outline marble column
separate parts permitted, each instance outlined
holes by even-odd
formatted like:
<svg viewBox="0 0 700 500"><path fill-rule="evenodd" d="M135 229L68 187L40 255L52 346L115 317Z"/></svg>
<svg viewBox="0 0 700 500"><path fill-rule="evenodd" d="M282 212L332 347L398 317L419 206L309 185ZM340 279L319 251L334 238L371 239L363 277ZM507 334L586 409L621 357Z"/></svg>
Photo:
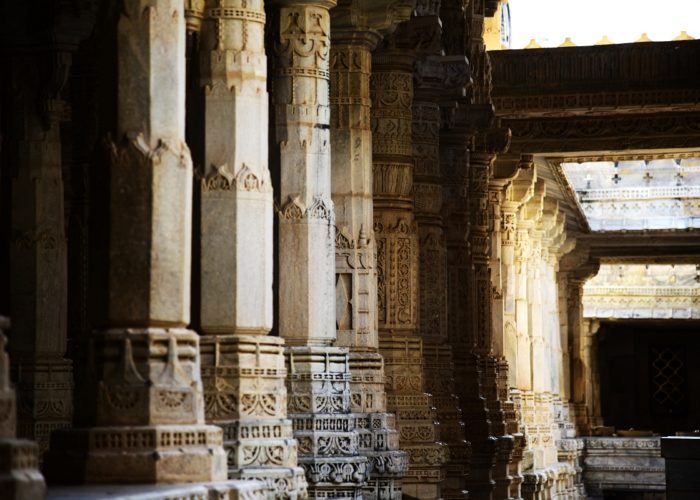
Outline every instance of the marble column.
<svg viewBox="0 0 700 500"><path fill-rule="evenodd" d="M521 158L521 169L516 178L507 184L501 209L501 270L503 306L503 336L504 356L508 366L508 379L506 384L510 400L505 408L508 431L514 438L513 454L509 467L510 482L509 497L519 498L522 479L521 462L526 445L525 437L520 428L521 415L512 397L513 390L516 386L516 379L518 358L517 354L518 342L516 320L516 244L518 211L532 196L534 192L535 169L531 162L531 158Z"/></svg>
<svg viewBox="0 0 700 500"><path fill-rule="evenodd" d="M468 215L469 227L468 240L469 250L468 257L469 267L467 279L470 285L467 306L469 317L466 332L471 342L474 359L478 366L479 387L471 381L473 396L485 397L486 409L482 412L479 404L468 418L465 414L466 427L476 429L466 434L473 448L470 477L468 482L471 498L491 498L495 489L494 468L497 460L508 462L513 445L513 438L505 433L505 420L503 410L498 399L498 362L493 353L492 307L493 303L490 262L491 251L490 246L489 182L493 175L493 163L497 154L506 151L510 138L510 130L495 127L493 120L485 127L480 127L474 137L468 170ZM483 432L476 432L477 427Z"/></svg>
<svg viewBox="0 0 700 500"><path fill-rule="evenodd" d="M336 220L335 236L336 266L336 323L338 339L336 345L350 348L349 363L351 374L351 407L358 429L360 441L360 453L369 459L369 482L363 493L364 498L400 499L401 495L401 478L408 470L408 457L404 451L398 450L399 440L394 414L387 413L384 361L378 351L376 243L373 228L372 173L372 135L370 125L370 99L371 52L385 33L410 16L410 6L401 6L392 17L386 8L388 2L375 2L371 5L357 0L341 0L331 14L332 39L331 50L331 106L332 186Z"/></svg>
<svg viewBox="0 0 700 500"><path fill-rule="evenodd" d="M583 311L583 284L598 272L598 263L592 260L590 256L590 247L576 240L574 244L575 248L561 258L559 265L562 278L566 280L567 318L567 327L568 341L571 349L570 390L571 409L576 426L577 435L590 435L591 420L590 408L587 407L586 396L586 387L589 382L586 376L586 366L584 344L585 333Z"/></svg>
<svg viewBox="0 0 700 500"><path fill-rule="evenodd" d="M9 500L28 500L44 498L46 494L46 486L43 477L39 471L39 449L36 443L28 440L16 439L16 420L17 402L15 392L10 381L9 371L10 360L5 351L7 340L3 333L10 328L10 322L8 318L0 315L0 497Z"/></svg>
<svg viewBox="0 0 700 500"><path fill-rule="evenodd" d="M335 260L335 222L331 191L330 103L329 98L331 28L329 10L336 5L336 1L276 0L271 3L275 8L273 27L274 59L274 93L276 141L279 147L280 174L279 205L279 334L287 343L286 356L288 373L287 384L289 394L288 409L294 425L294 434L299 443L299 463L305 468L311 498L343 497L359 498L368 478L368 459L359 455L359 435L349 414L351 410L349 356L347 348L331 346L336 341Z"/></svg>
<svg viewBox="0 0 700 500"><path fill-rule="evenodd" d="M268 118L267 61L264 44L265 16L263 1L211 0L206 2L200 16L192 15L201 22L200 49L200 70L204 107L204 162L200 188L200 303L199 324L202 335L200 341L206 419L223 428L229 478L268 480L279 498L296 498L306 496L306 483L303 469L297 466L297 444L292 435L292 422L287 417L287 394L285 383L284 339L267 336L272 326L273 195L268 164Z"/></svg>
<svg viewBox="0 0 700 500"><path fill-rule="evenodd" d="M374 52L371 85L372 106L374 229L377 247L379 346L386 363L388 408L396 413L402 448L409 453L409 470L404 482L404 494L420 498L441 498L440 484L444 477L444 465L448 457L448 448L440 439L439 427L431 396L425 392L423 341L418 335L418 280L419 258L417 229L413 210L412 189L413 185L412 132L413 72L415 54L408 46L401 48L402 37L411 37L410 23L402 23L387 44Z"/></svg>
<svg viewBox="0 0 700 500"><path fill-rule="evenodd" d="M192 163L184 139L185 115L185 20L182 1L127 0L122 4L117 31L119 77L117 139L110 144L111 172L108 329L93 334L94 378L97 404L94 427L54 433L46 460L48 478L58 482L115 483L160 483L218 481L226 479L226 462L220 427L205 425L198 334L188 329L190 302Z"/></svg>
<svg viewBox="0 0 700 500"><path fill-rule="evenodd" d="M10 239L10 288L13 325L10 347L13 376L18 388L17 411L18 436L36 440L42 453L48 448L51 431L70 426L73 412L73 395L72 362L65 358L67 343L67 244L65 229L64 190L62 174L60 122L66 105L58 94L65 81L62 72L69 72L69 55L52 54L47 50L31 57L25 55L14 59L12 68L18 88L25 87L13 102L14 110L11 118L18 135L8 137L8 143L16 149L17 164L12 179L12 235ZM58 63L52 78L60 81L46 88L37 68L55 58Z"/></svg>
<svg viewBox="0 0 700 500"><path fill-rule="evenodd" d="M520 452L514 448L523 444L523 435L519 431L519 424L514 402L510 396L509 376L510 366L506 358L506 314L505 293L508 288L507 281L509 272L513 275L513 248L515 233L515 220L512 213L505 212L506 198L512 195L511 185L520 175L522 171L532 167L526 162L521 161L520 157L503 156L494 162L492 175L489 181L490 274L492 290L492 343L493 355L496 361L496 398L489 402L493 433L499 438L496 462L493 474L495 483L494 496L508 498L512 487L521 479L512 475L511 471L518 473ZM512 291L511 294L510 327L509 336L515 332L512 320ZM506 266L503 254L504 248L508 254L509 266ZM502 420L493 419L493 415L502 415ZM509 214L509 221L504 219Z"/></svg>
<svg viewBox="0 0 700 500"><path fill-rule="evenodd" d="M600 322L596 320L586 319L583 321L582 342L582 357L584 372L584 378L586 382L584 393L586 407L590 416L590 425L593 427L603 425L600 406L600 372L598 364L598 336L596 335L600 327Z"/></svg>

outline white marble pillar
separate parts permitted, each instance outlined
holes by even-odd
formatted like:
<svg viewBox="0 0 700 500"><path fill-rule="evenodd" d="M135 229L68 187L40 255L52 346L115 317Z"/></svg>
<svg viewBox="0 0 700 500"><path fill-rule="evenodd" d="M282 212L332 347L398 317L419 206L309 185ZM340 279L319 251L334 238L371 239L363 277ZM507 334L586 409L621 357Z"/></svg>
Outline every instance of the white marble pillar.
<svg viewBox="0 0 700 500"><path fill-rule="evenodd" d="M269 3L275 7L273 26L275 127L280 166L279 211L279 332L286 342L289 399L288 407L299 445L299 463L305 468L311 498L345 497L358 498L368 479L368 458L359 455L359 436L350 413L351 403L348 348L332 347L336 340L335 233L334 207L331 198L330 85L331 24L329 10L336 5L336 0L275 0Z"/></svg>
<svg viewBox="0 0 700 500"><path fill-rule="evenodd" d="M330 115L329 98L330 24L329 9L337 4L335 0L277 0L269 3L279 7L279 25L275 27L275 60L274 91L276 140L279 145L281 178L279 193L279 332L289 346L330 346L336 340L334 222L334 211L331 199Z"/></svg>
<svg viewBox="0 0 700 500"><path fill-rule="evenodd" d="M110 144L111 159L109 329L94 334L94 359L97 400L95 427L54 433L47 461L47 470L55 481L99 483L152 483L218 481L226 479L226 459L222 444L222 431L218 427L204 425L204 417L198 335L187 328L190 318L190 285L192 205L192 162L184 138L185 116L185 20L182 0L125 0L120 13L117 32L118 64L118 123L115 143Z"/></svg>
<svg viewBox="0 0 700 500"><path fill-rule="evenodd" d="M204 5L200 16L193 16L201 26L199 49L200 71L204 105L204 165L199 185L201 205L200 216L200 305L199 324L201 331L202 372L207 421L223 428L229 478L272 480L279 498L295 498L306 495L306 483L303 470L297 466L297 445L292 436L292 421L287 419L287 396L285 382L284 339L266 336L272 326L273 197L268 162L268 119L267 60L264 47L266 17L262 0L209 0Z"/></svg>

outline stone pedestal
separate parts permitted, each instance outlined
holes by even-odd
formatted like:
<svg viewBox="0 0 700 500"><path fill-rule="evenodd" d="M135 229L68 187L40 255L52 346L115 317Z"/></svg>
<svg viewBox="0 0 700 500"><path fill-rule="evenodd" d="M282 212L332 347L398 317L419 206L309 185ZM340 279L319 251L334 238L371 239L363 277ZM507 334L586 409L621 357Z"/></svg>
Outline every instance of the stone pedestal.
<svg viewBox="0 0 700 500"><path fill-rule="evenodd" d="M403 487L404 494L417 498L440 498L441 483L445 478L444 464L449 458L449 449L446 444L440 441L440 430L436 412L431 395L424 392L422 341L414 337L392 337L380 340L380 348L385 358L386 364L388 409L396 414L397 426L401 441L401 449L408 453L409 461L409 469Z"/></svg>
<svg viewBox="0 0 700 500"><path fill-rule="evenodd" d="M0 497L9 500L31 500L43 498L46 493L46 487L44 479L38 469L39 461L39 449L35 442L15 438L16 426L16 397L9 380L9 358L5 351L6 341L4 334L11 324L7 318L0 316Z"/></svg>
<svg viewBox="0 0 700 500"><path fill-rule="evenodd" d="M64 483L158 483L199 482L226 479L221 428L203 425L203 409L202 390L199 374L198 335L191 331L177 328L167 329L150 328L111 330L94 334L94 358L97 369L97 427L56 432L52 435L51 448L46 457L47 475L50 481Z"/></svg>
<svg viewBox="0 0 700 500"><path fill-rule="evenodd" d="M293 422L294 435L298 442L299 464L304 468L309 485L309 498L338 498L361 499L363 489L369 477L369 458L359 455L360 437L356 427L357 422L350 413L350 375L347 349L328 347L287 347L285 354L288 373L287 382L289 398L288 403L289 416Z"/></svg>
<svg viewBox="0 0 700 500"><path fill-rule="evenodd" d="M283 353L283 340L277 337L257 336L210 335L201 338L202 374L204 393L204 402L207 421L222 428L227 459L228 477L234 479L254 479L266 482L275 493L275 498L305 498L307 488L303 469L297 466L297 442L293 439L292 421L287 418L287 393L285 385L286 370Z"/></svg>

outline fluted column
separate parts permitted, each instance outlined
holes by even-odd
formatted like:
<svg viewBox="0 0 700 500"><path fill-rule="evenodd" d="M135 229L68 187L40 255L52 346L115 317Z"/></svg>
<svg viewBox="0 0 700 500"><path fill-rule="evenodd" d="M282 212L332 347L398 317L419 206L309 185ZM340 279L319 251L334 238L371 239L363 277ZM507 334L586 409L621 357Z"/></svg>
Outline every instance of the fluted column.
<svg viewBox="0 0 700 500"><path fill-rule="evenodd" d="M368 478L368 459L359 455L359 437L351 417L349 356L347 348L331 347L336 341L335 258L335 222L331 191L330 103L329 99L331 28L329 9L336 5L335 0L276 0L270 3L274 6L273 36L274 50L274 95L276 140L279 147L280 186L279 191L279 332L286 342L289 401L288 407L299 445L299 463L305 468L311 498L343 497L358 498Z"/></svg>
<svg viewBox="0 0 700 500"><path fill-rule="evenodd" d="M418 283L419 261L418 238L412 202L413 168L411 136L412 132L413 66L415 55L410 48L397 48L393 41L388 46L377 49L373 55L373 69L371 81L372 100L374 229L377 242L378 296L378 314L380 351L386 359L388 409L396 412L402 447L409 453L409 471L404 483L404 494L427 499L440 497L440 483L444 477L442 466L446 462L448 452L446 444L439 442L440 434L430 396L425 391L422 339L417 335L419 301ZM396 41L410 34L411 26L404 22L393 36Z"/></svg>
<svg viewBox="0 0 700 500"><path fill-rule="evenodd" d="M221 428L204 425L198 334L186 328L190 319L190 286L192 202L192 163L184 138L185 72L185 20L182 0L128 0L124 1L117 28L119 79L116 143L110 143L111 169L109 276L109 328L93 335L93 356L97 401L95 427L54 433L46 469L55 482L150 483L217 481L227 478Z"/></svg>
<svg viewBox="0 0 700 500"><path fill-rule="evenodd" d="M273 195L268 164L268 120L267 61L264 44L265 16L263 0L208 0L199 16L191 15L201 23L200 50L200 70L204 107L204 164L199 183L200 203L199 325L201 330L202 372L207 421L223 427L229 478L273 480L278 498L296 498L307 494L303 470L297 466L297 444L292 437L292 422L287 419L287 396L285 382L284 339L266 336L272 326Z"/></svg>
<svg viewBox="0 0 700 500"><path fill-rule="evenodd" d="M372 51L381 39L382 34L410 16L410 5L399 5L393 16L388 14L386 1L368 3L356 0L341 0L331 14L332 35L331 54L331 111L332 179L333 199L336 212L336 296L337 345L350 348L351 392L351 407L357 423L360 436L360 453L369 458L370 478L363 494L365 499L401 497L401 478L408 469L408 455L399 449L399 435L395 428L395 415L387 413L384 361L378 351L376 242L373 227L372 172L372 134L370 124L370 77L372 70Z"/></svg>

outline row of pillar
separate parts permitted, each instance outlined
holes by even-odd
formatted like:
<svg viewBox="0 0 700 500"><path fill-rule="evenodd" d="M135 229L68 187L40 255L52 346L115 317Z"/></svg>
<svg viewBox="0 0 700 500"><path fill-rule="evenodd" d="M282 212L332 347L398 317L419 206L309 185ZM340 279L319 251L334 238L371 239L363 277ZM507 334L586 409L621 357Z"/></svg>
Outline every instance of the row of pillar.
<svg viewBox="0 0 700 500"><path fill-rule="evenodd" d="M68 270L62 184L59 91L40 112L25 112L21 137L11 138L19 159L12 185L12 354L20 395L20 435L39 440L49 480L76 482L207 482L229 478L265 480L278 498L437 498L521 498L521 457L529 449L536 469L557 460L548 412L553 396L565 398L566 374L544 379L532 365L558 364L565 349L559 329L556 274L564 223L556 206L546 206L544 186L527 162L500 168L495 159L507 150L510 132L499 127L490 104L487 55L482 45L485 2L371 2L339 0L124 0L116 30L118 84L115 128L107 146L109 160L108 311L106 324L91 335L79 386L91 395L72 429L72 368L67 358L66 293ZM202 130L193 154L185 142L186 53L196 62ZM441 26L470 34L460 40ZM470 74L477 80L470 97Z"/></svg>

